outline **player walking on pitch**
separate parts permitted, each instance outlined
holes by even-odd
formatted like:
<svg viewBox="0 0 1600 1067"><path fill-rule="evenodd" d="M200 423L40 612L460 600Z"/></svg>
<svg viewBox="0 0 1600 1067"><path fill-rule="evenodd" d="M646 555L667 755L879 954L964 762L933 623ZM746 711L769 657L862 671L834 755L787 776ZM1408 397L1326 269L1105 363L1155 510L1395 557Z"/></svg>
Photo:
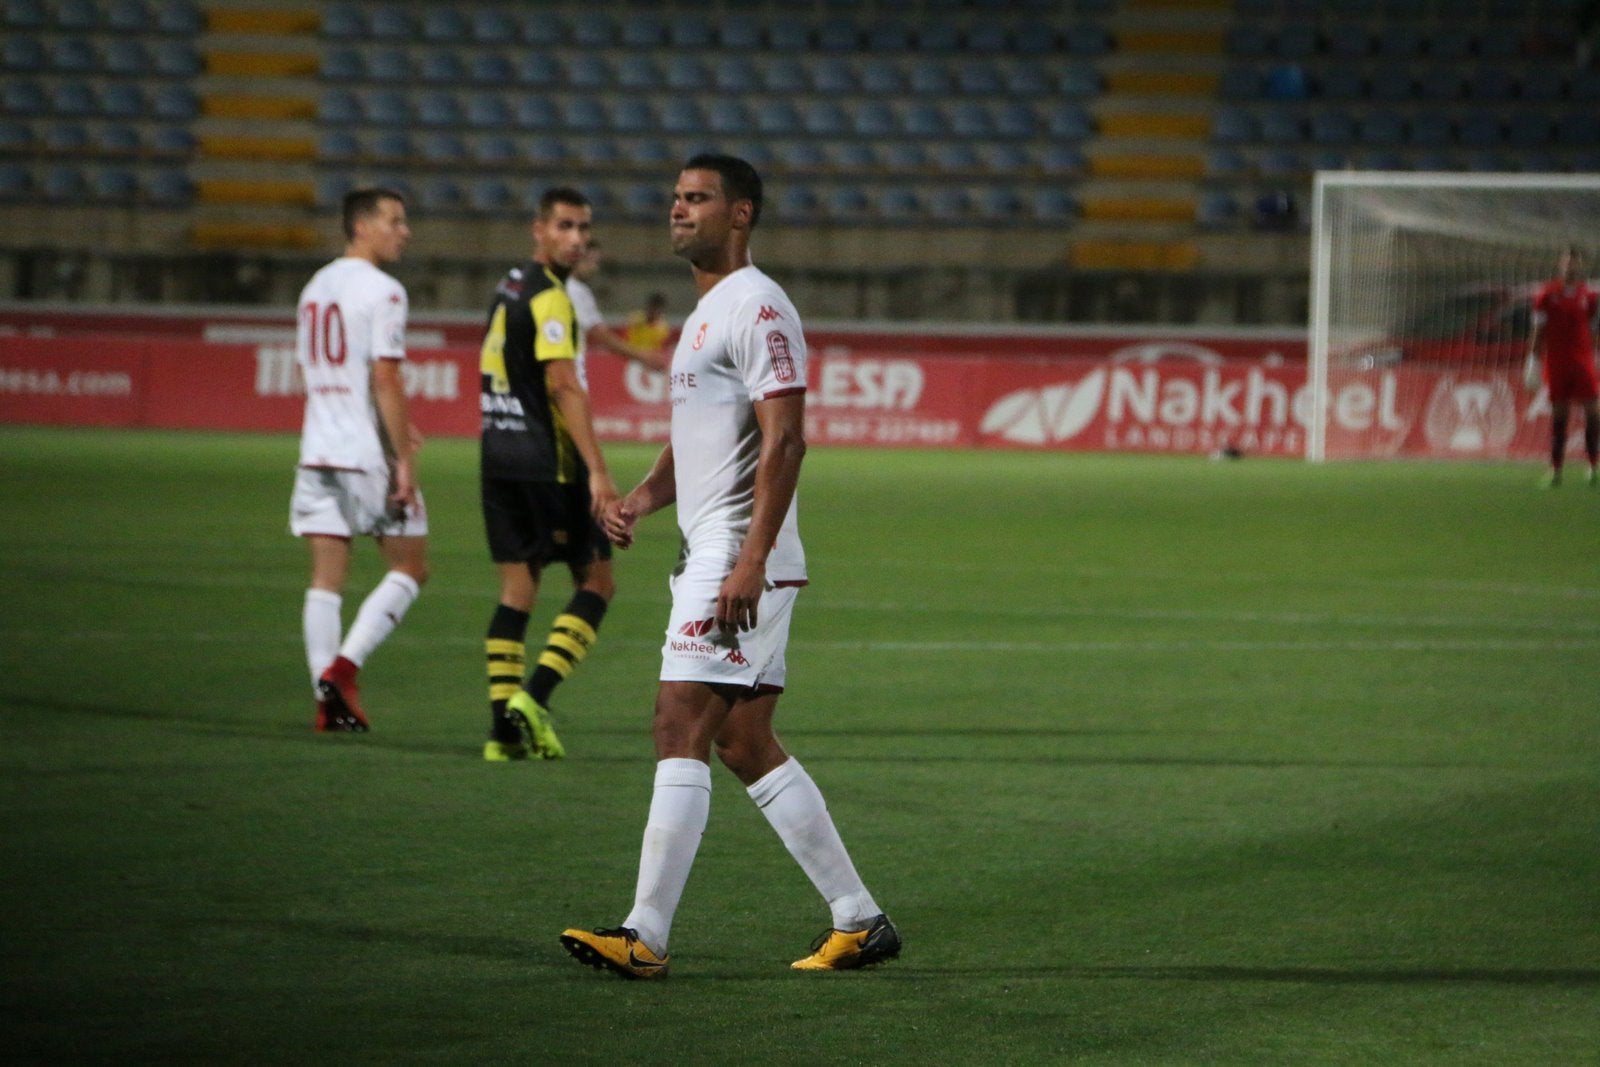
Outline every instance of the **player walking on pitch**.
<svg viewBox="0 0 1600 1067"><path fill-rule="evenodd" d="M1538 384L1538 360L1543 347L1543 379L1548 388L1551 411L1551 466L1545 484L1552 487L1560 485L1566 450L1570 404L1582 404L1585 419L1584 438L1589 485L1596 485L1596 465L1600 458L1600 381L1596 375L1595 348L1591 327L1597 309L1597 296L1583 278L1584 259L1580 249L1568 246L1558 257L1557 275L1536 294L1533 303L1533 323L1525 372L1530 389Z"/></svg>
<svg viewBox="0 0 1600 1067"><path fill-rule="evenodd" d="M900 954L900 936L861 881L812 778L778 741L771 724L785 680L785 652L792 607L807 574L796 518L795 495L804 451L805 343L798 315L781 287L752 265L747 246L762 206L762 181L748 162L709 153L689 159L677 180L670 217L672 250L690 262L700 299L683 330L671 363L671 440L637 488L603 510L603 524L614 543L626 548L639 518L675 503L685 549L671 580L672 601L652 728L658 759L632 911L616 929L564 931L560 942L579 961L629 977L648 978L666 975L671 924L708 819L713 745L829 905L833 922L794 969L841 970L881 963Z"/></svg>
<svg viewBox="0 0 1600 1067"><path fill-rule="evenodd" d="M402 620L427 577L426 548L427 516L413 461L420 439L409 418L401 373L408 302L403 285L379 268L400 261L410 236L403 197L387 189L358 189L344 197L345 254L317 272L304 288L298 302L296 353L307 391L299 464L291 502L290 532L304 538L310 552L311 578L302 613L305 648L316 697L315 730L363 732L370 728L360 703L355 677L366 659ZM341 636L342 593L349 569L353 536L375 536L389 571L362 603L349 632Z"/></svg>

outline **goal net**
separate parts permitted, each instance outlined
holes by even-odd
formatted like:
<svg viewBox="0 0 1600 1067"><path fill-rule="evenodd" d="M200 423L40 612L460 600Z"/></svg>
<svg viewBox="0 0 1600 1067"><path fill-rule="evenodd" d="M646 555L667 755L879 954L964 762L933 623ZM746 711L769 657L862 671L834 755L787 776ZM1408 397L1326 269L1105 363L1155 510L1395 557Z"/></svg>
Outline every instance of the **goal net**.
<svg viewBox="0 0 1600 1067"><path fill-rule="evenodd" d="M1554 274L1559 250L1572 245L1583 251L1592 276L1600 248L1600 175L1488 175L1437 173L1318 172L1314 184L1307 459L1414 457L1503 459L1547 454L1549 405L1542 386L1530 389L1523 381L1533 293Z"/></svg>

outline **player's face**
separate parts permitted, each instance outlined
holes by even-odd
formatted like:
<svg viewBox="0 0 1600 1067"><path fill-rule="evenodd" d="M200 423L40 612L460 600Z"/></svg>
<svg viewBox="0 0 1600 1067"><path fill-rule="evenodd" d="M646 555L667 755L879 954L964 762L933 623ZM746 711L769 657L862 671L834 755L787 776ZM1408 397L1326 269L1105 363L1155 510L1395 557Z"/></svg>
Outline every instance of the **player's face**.
<svg viewBox="0 0 1600 1067"><path fill-rule="evenodd" d="M732 230L742 221L747 226L750 209L749 201L730 201L724 191L720 174L712 170L692 169L681 172L674 190L669 222L671 245L674 253L694 262L727 246Z"/></svg>
<svg viewBox="0 0 1600 1067"><path fill-rule="evenodd" d="M357 235L364 242L378 264L388 264L397 262L402 258L410 236L404 203L391 199L383 199L378 202L376 212L356 221Z"/></svg>
<svg viewBox="0 0 1600 1067"><path fill-rule="evenodd" d="M549 215L534 219L533 234L537 254L542 261L569 271L577 264L589 244L592 212L589 207L557 202L551 206Z"/></svg>
<svg viewBox="0 0 1600 1067"><path fill-rule="evenodd" d="M1558 260L1558 276L1568 282L1575 280L1582 275L1584 265L1582 256L1569 251L1563 251Z"/></svg>

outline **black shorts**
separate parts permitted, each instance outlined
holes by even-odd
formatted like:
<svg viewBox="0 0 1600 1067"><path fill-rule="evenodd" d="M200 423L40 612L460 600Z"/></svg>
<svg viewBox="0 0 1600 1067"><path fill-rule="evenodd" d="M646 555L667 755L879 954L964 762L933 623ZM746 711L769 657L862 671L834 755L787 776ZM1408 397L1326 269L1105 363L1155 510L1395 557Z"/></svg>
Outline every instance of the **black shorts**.
<svg viewBox="0 0 1600 1067"><path fill-rule="evenodd" d="M588 485L482 478L481 499L491 559L498 564L524 562L538 570L554 562L564 562L571 566L585 566L596 560L610 560L611 544L591 516Z"/></svg>

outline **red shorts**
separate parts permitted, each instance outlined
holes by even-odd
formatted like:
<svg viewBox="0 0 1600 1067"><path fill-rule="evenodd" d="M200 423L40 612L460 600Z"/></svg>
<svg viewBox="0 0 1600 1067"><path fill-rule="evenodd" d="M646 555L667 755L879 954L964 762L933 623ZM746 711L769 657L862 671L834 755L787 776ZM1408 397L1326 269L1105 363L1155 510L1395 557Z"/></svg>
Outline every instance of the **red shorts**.
<svg viewBox="0 0 1600 1067"><path fill-rule="evenodd" d="M1545 376L1552 406L1569 405L1573 403L1583 404L1600 399L1600 383L1593 360L1587 359L1582 361L1570 360L1547 361Z"/></svg>

